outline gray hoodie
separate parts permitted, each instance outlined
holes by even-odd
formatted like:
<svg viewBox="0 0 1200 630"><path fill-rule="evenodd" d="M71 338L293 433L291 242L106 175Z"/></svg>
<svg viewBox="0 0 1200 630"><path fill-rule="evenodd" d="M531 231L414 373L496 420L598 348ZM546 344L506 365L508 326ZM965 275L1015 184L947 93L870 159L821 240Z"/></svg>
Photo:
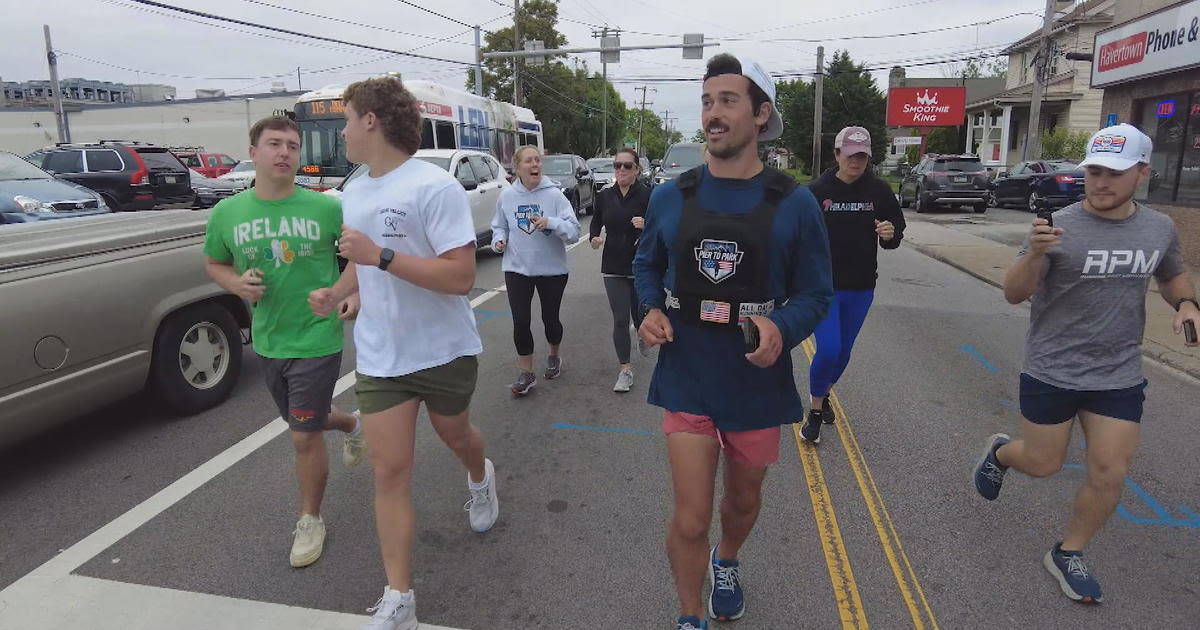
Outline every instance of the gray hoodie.
<svg viewBox="0 0 1200 630"><path fill-rule="evenodd" d="M506 244L502 266L503 271L529 276L550 276L567 274L569 270L566 258L566 244L577 242L581 233L581 227L569 200L563 195L557 182L543 176L532 191L528 190L519 178L500 195L492 222L492 247L502 241ZM536 231L532 224L533 219L541 216L549 217L548 230Z"/></svg>

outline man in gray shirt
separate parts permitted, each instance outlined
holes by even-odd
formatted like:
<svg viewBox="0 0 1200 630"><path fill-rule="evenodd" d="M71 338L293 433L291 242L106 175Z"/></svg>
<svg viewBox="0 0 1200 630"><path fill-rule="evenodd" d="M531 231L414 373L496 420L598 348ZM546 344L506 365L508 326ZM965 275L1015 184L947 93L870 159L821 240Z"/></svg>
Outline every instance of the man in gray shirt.
<svg viewBox="0 0 1200 630"><path fill-rule="evenodd" d="M1032 297L1031 317L1020 384L1022 439L1013 441L1005 433L991 436L972 476L977 491L988 500L996 499L1009 466L1034 477L1047 477L1060 471L1067 454L1074 419L1078 417L1086 438L1087 480L1077 494L1072 517L1062 540L1047 553L1042 562L1071 600L1099 604L1102 590L1084 562L1082 551L1115 510L1139 435L1146 382L1142 374L1141 347L1145 324L1145 297L1151 275L1155 278L1163 298L1178 311L1172 327L1178 335L1187 322L1200 325L1196 291L1183 263L1172 219L1132 200L1138 184L1150 176L1151 139L1131 125L1123 124L1100 130L1089 142L1086 160L1085 200L1053 213L1051 222L1040 216L1005 279L1005 298L1014 305Z"/></svg>

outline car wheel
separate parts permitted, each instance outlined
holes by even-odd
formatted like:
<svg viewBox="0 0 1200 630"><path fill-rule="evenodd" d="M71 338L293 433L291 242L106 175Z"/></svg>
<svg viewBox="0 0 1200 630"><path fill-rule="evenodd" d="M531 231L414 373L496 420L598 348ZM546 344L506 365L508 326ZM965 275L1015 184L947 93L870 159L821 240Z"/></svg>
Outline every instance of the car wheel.
<svg viewBox="0 0 1200 630"><path fill-rule="evenodd" d="M240 331L234 316L226 309L215 303L204 303L189 307L171 315L161 324L155 342L150 377L151 390L169 407L182 415L192 415L221 403L229 397L240 375L242 353Z"/></svg>
<svg viewBox="0 0 1200 630"><path fill-rule="evenodd" d="M985 203L981 203L974 206L974 212L977 214L982 214L986 212L989 206Z"/></svg>
<svg viewBox="0 0 1200 630"><path fill-rule="evenodd" d="M103 192L100 196L112 212L122 212L120 205L112 195Z"/></svg>
<svg viewBox="0 0 1200 630"><path fill-rule="evenodd" d="M1002 207L999 202L996 196L994 191L988 191L986 198L986 203L987 207L994 207L998 208Z"/></svg>
<svg viewBox="0 0 1200 630"><path fill-rule="evenodd" d="M1033 213L1037 213L1041 209L1042 201L1036 190L1031 190L1028 198L1027 207L1028 210Z"/></svg>
<svg viewBox="0 0 1200 630"><path fill-rule="evenodd" d="M918 214L929 212L930 208L929 200L926 198L926 194L923 191L917 190L914 196L913 207Z"/></svg>

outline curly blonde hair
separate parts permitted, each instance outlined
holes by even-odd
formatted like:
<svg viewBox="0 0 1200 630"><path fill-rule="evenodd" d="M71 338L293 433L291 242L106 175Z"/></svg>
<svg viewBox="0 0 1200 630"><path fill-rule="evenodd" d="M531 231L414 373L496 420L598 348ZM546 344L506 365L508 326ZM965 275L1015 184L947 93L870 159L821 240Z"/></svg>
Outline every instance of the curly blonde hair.
<svg viewBox="0 0 1200 630"><path fill-rule="evenodd" d="M360 116L371 112L379 119L384 136L389 143L411 155L421 147L421 120L416 98L407 90L399 79L392 77L377 77L353 83L344 91L344 102L353 105L355 110Z"/></svg>

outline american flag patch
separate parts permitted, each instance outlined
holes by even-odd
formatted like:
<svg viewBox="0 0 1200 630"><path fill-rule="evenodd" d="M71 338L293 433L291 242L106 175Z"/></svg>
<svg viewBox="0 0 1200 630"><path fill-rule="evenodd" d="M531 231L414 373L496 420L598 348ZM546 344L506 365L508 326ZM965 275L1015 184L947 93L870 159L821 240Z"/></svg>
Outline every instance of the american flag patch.
<svg viewBox="0 0 1200 630"><path fill-rule="evenodd" d="M702 300L700 307L700 320L716 323L730 323L730 311L731 307L730 303L710 300Z"/></svg>

